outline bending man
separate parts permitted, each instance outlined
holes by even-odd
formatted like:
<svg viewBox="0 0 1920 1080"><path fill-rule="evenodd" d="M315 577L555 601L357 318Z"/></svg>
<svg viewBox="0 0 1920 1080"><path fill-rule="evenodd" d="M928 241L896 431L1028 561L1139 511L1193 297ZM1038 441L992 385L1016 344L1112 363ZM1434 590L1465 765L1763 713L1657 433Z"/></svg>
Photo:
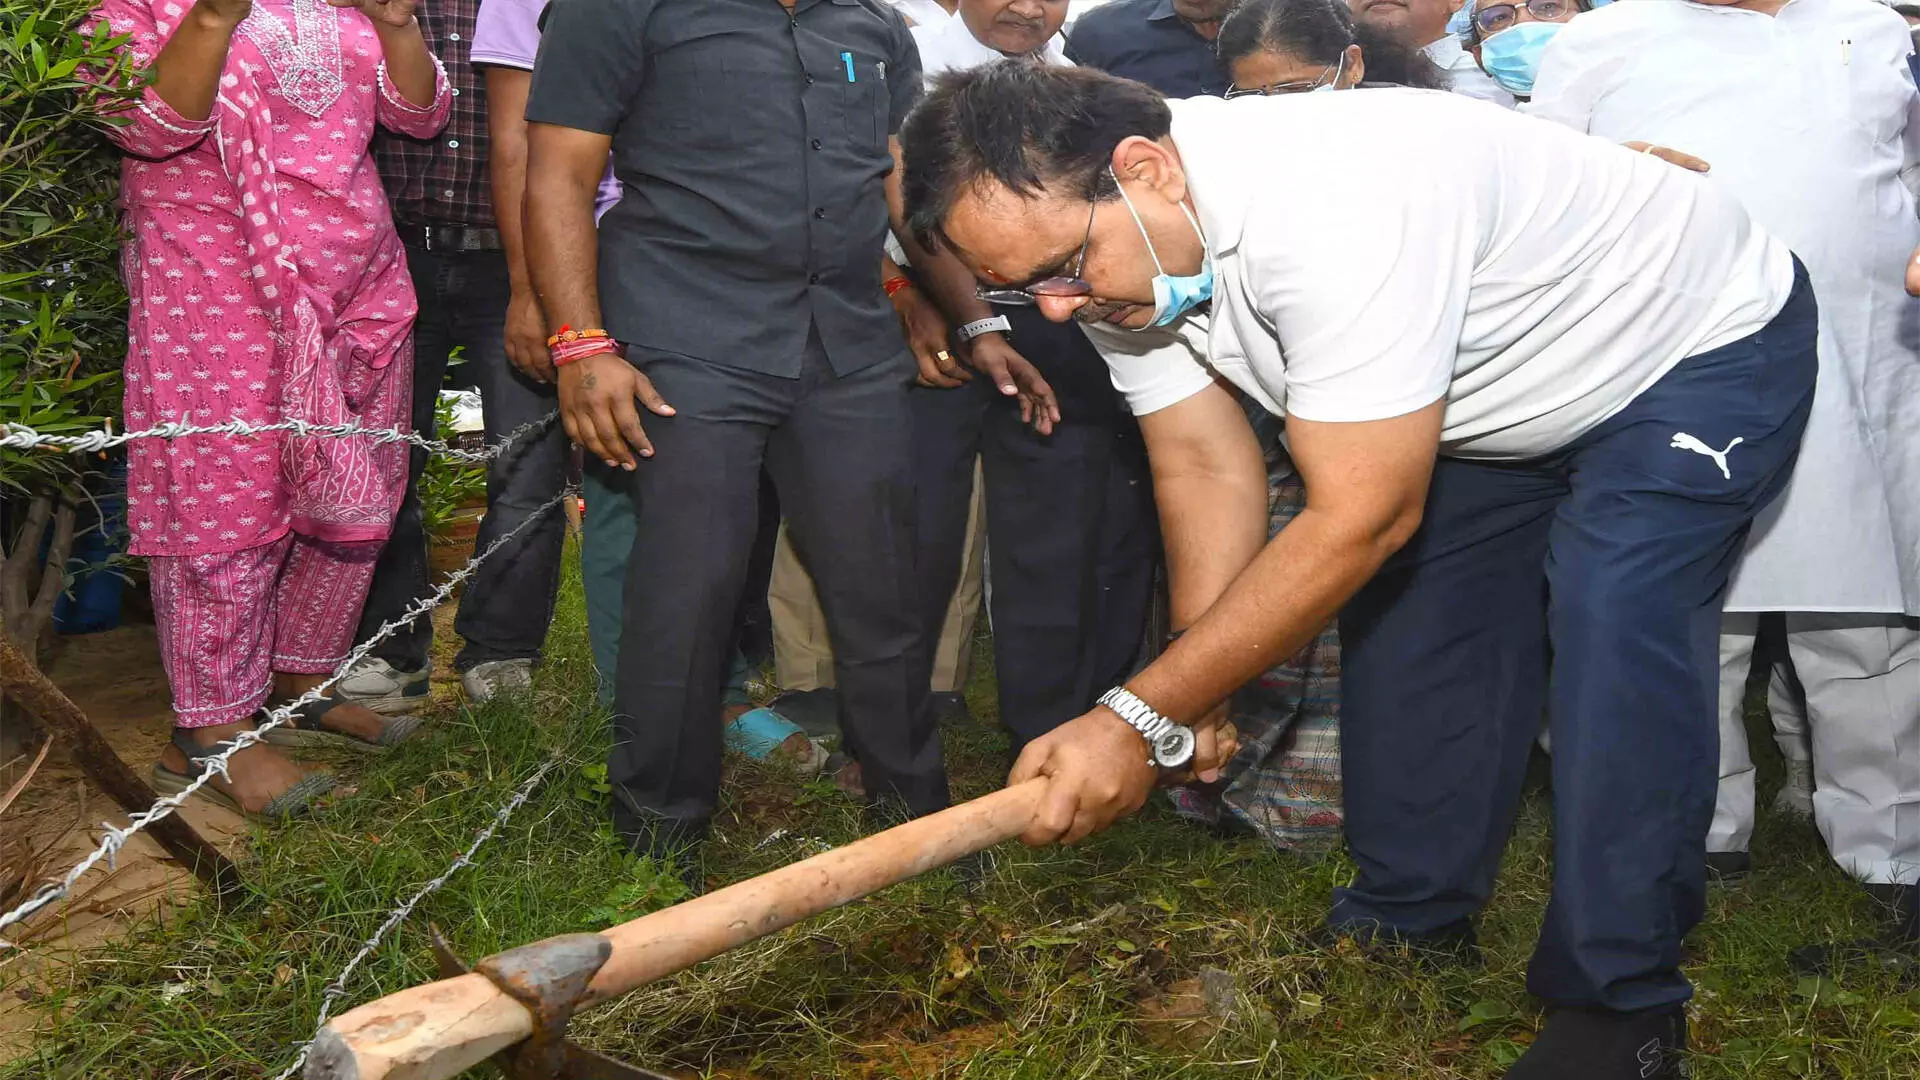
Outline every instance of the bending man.
<svg viewBox="0 0 1920 1080"><path fill-rule="evenodd" d="M1345 783L1356 881L1334 898L1333 928L1360 938L1471 947L1473 918L1490 894L1543 708L1555 740L1556 883L1529 985L1556 1010L1510 1077L1615 1080L1678 1076L1685 1033L1681 940L1704 911L1704 840L1715 797L1717 627L1726 580L1755 515L1786 483L1813 395L1815 308L1803 270L1722 191L1657 159L1447 96L1395 90L1227 102L1167 102L1144 87L1091 72L998 64L942 80L903 131L909 227L948 243L983 283L1028 289L1048 315L1132 329L1171 324L1210 298L1209 367L1184 349L1127 350L1112 372L1140 418L1153 465L1181 636L1163 656L1088 713L1028 746L1012 777L1050 776L1052 789L1028 841L1078 840L1142 804L1161 768L1212 772L1229 746L1210 721L1222 698L1342 615ZM1261 457L1221 377L1283 416L1309 505L1269 543L1265 538ZM1436 172L1455 179L1443 189L1405 179Z"/></svg>

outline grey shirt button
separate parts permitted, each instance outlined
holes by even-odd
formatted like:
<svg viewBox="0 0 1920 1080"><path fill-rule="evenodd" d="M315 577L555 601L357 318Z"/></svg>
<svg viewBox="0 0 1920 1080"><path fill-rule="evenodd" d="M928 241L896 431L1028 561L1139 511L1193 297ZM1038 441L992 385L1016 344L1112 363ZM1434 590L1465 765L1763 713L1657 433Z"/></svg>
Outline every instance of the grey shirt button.
<svg viewBox="0 0 1920 1080"><path fill-rule="evenodd" d="M460 146L460 142L456 139L449 139L446 145L450 148L457 148Z"/></svg>

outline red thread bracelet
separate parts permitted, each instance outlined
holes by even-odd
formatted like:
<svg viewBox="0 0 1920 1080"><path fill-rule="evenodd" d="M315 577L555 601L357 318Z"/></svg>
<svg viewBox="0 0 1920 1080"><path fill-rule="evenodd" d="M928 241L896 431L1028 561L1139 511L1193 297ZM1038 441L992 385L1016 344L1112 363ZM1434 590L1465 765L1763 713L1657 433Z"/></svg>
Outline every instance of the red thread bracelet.
<svg viewBox="0 0 1920 1080"><path fill-rule="evenodd" d="M913 287L913 282L907 277L903 275L890 278L883 282L883 288L887 296L891 298L901 291Z"/></svg>
<svg viewBox="0 0 1920 1080"><path fill-rule="evenodd" d="M621 349L617 342L607 337L597 337L562 342L549 348L552 364L557 368L592 356L608 354L619 354Z"/></svg>

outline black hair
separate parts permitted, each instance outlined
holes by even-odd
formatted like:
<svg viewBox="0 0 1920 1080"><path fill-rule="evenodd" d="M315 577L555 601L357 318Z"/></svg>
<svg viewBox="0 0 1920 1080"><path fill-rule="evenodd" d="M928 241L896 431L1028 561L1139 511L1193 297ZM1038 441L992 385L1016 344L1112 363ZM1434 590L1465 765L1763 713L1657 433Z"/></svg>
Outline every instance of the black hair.
<svg viewBox="0 0 1920 1080"><path fill-rule="evenodd" d="M904 162L903 197L908 228L923 245L942 235L942 224L958 199L970 188L991 182L1027 198L1048 192L1096 202L1115 197L1117 189L1108 172L1113 149L1130 135L1158 139L1170 133L1171 113L1162 95L1143 84L1083 67L1054 67L1035 61L1014 59L941 75L905 121L900 135Z"/></svg>
<svg viewBox="0 0 1920 1080"><path fill-rule="evenodd" d="M1448 89L1445 75L1425 55L1364 24L1356 24L1346 0L1243 0L1222 24L1215 46L1223 63L1229 64L1264 50L1280 52L1315 64L1334 65L1348 46L1359 44L1366 68L1366 81L1427 89Z"/></svg>

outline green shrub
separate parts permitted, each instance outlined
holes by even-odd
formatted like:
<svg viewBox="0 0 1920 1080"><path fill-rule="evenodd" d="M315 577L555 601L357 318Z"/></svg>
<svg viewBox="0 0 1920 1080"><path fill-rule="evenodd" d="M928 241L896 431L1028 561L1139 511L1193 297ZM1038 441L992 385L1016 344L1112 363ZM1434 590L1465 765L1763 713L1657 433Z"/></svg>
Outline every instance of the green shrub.
<svg viewBox="0 0 1920 1080"><path fill-rule="evenodd" d="M118 186L118 153L101 135L106 122L101 107L137 94L143 74L129 70L103 26L95 35L79 29L92 8L91 0L0 0L0 424L20 423L44 432L70 434L98 427L119 412L119 373L125 354L125 298L118 271L120 236L114 202ZM0 483L14 495L35 495L71 483L85 463L78 455L0 451Z"/></svg>

